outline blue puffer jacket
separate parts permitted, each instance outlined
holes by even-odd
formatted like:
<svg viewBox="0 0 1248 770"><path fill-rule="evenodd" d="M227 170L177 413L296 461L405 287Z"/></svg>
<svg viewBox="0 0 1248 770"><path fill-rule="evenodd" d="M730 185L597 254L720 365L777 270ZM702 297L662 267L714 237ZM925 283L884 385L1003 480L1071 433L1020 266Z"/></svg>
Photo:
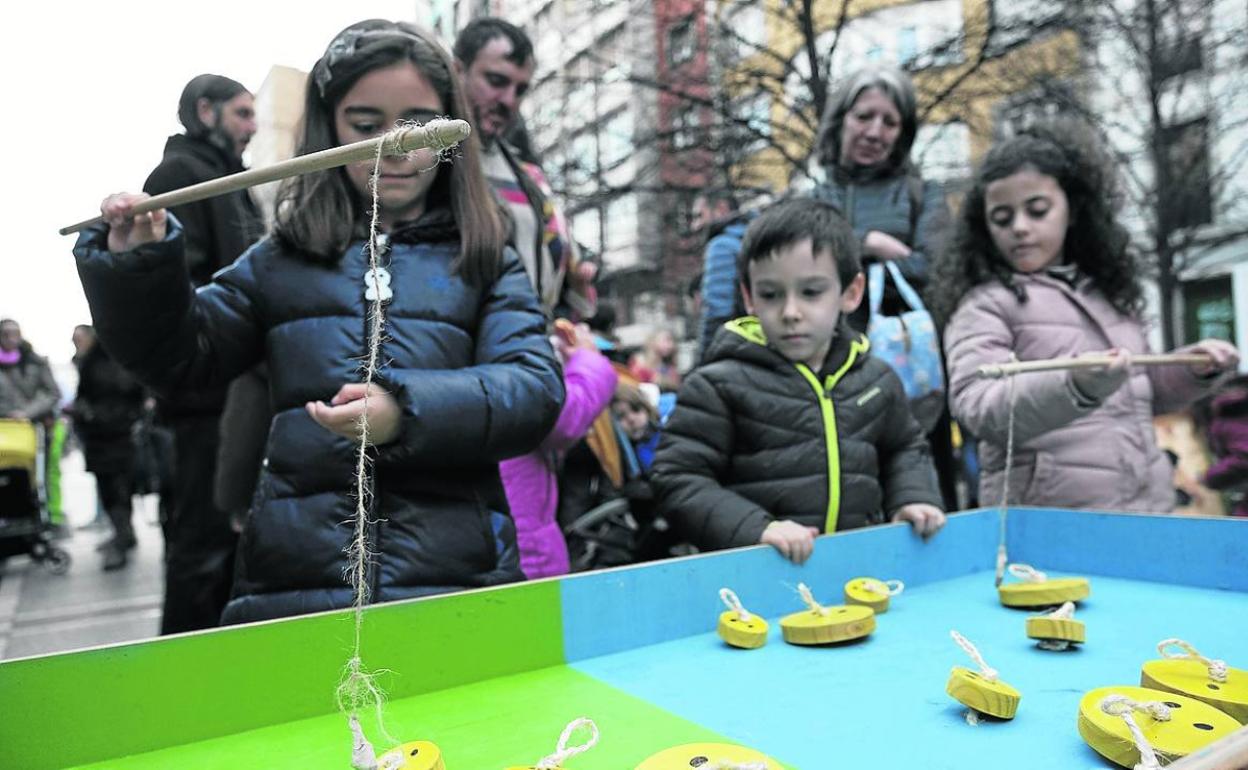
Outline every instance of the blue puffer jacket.
<svg viewBox="0 0 1248 770"><path fill-rule="evenodd" d="M704 255L701 289L702 300L698 342L698 363L702 361L718 329L727 322L743 314L744 308L739 299L740 294L736 262L748 224L754 218L753 214L735 218L727 223L708 240Z"/></svg>
<svg viewBox="0 0 1248 770"><path fill-rule="evenodd" d="M121 254L108 253L104 228L84 231L74 251L99 336L118 361L160 392L227 381L264 359L268 364L274 413L265 454L265 467L239 548L234 588L222 622L241 622L349 606L353 594L342 578L355 510L355 444L317 425L303 408L306 401L330 399L344 383L361 381L360 362L366 355L367 304L363 295L367 258L363 242L352 243L336 268L314 265L284 252L274 240L264 240L194 294L186 275L180 228L175 224L164 241ZM532 450L548 433L559 413L564 394L560 370L544 332L543 316L518 257L508 249L498 281L483 289L469 286L449 270L458 246L443 235L440 242L397 232L387 258L394 298L388 305L379 381L397 400L404 414L399 439L376 450L368 534L370 550L376 555L367 577L375 602L522 579L512 526L497 469L497 461Z"/></svg>

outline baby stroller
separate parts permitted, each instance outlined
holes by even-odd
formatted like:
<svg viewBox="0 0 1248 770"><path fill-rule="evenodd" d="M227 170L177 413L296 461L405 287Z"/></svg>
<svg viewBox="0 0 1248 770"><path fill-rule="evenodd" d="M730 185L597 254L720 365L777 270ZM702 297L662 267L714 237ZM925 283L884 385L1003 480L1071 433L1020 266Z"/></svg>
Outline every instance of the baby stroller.
<svg viewBox="0 0 1248 770"><path fill-rule="evenodd" d="M27 554L38 564L46 564L54 574L64 574L69 569L71 558L68 552L52 544L50 536L51 526L42 497L43 481L43 445L41 433L32 422L0 418L0 563L9 556Z"/></svg>
<svg viewBox="0 0 1248 770"><path fill-rule="evenodd" d="M657 515L654 494L629 441L609 410L599 416L586 439L569 452L561 479L559 520L567 541L572 571L576 572L667 558L692 553L692 548L681 542L664 517Z"/></svg>

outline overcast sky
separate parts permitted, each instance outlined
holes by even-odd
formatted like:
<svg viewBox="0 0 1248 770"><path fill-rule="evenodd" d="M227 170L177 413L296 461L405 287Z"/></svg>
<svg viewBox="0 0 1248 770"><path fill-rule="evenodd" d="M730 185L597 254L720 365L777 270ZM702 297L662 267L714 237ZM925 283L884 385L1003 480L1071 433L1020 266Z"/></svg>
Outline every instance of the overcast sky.
<svg viewBox="0 0 1248 770"><path fill-rule="evenodd" d="M0 123L8 201L3 221L8 240L0 253L0 317L15 317L36 350L56 361L68 361L73 352L70 337L74 325L90 321L71 255L74 236L58 236L57 229L97 214L100 201L107 193L138 189L160 159L166 137L181 130L176 117L177 100L185 83L197 74L212 72L235 78L255 92L273 64L308 70L338 30L364 18L412 19L415 0L302 1L278 0L123 0L117 3L39 0L10 4L0 17L5 33L0 48L0 75L4 81L5 117Z"/></svg>

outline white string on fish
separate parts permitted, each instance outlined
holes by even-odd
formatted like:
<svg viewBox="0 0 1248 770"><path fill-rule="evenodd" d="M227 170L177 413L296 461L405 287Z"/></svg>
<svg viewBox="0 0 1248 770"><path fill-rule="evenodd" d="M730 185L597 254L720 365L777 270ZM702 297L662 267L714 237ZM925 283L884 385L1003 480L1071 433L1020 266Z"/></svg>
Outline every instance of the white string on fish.
<svg viewBox="0 0 1248 770"><path fill-rule="evenodd" d="M1138 702L1126 696L1118 694L1111 694L1102 699L1099 705L1102 711L1107 714L1121 717L1127 725L1140 757L1140 762L1134 766L1135 770L1159 770L1162 766L1159 762L1154 750L1144 734L1142 729L1133 717L1133 711L1149 716L1155 721L1169 721L1171 717L1170 707L1164 703L1152 701Z"/></svg>
<svg viewBox="0 0 1248 770"><path fill-rule="evenodd" d="M543 758L534 766L535 770L549 770L559 767L564 760L588 751L598 743L599 737L599 731L592 719L582 717L574 720L565 727L561 734L555 751ZM571 746L567 745L575 731L580 728L586 728L589 732L589 736L583 743Z"/></svg>
<svg viewBox="0 0 1248 770"><path fill-rule="evenodd" d="M995 568L995 586L1000 587L1003 581L1008 560L1006 538L1010 480L1013 465L1016 398L1016 374L1010 373L1007 380L1007 399L1008 407L1005 467L1003 477L1002 496L999 508L999 540ZM1012 351L1010 357L1012 362L1018 362L1017 356Z"/></svg>

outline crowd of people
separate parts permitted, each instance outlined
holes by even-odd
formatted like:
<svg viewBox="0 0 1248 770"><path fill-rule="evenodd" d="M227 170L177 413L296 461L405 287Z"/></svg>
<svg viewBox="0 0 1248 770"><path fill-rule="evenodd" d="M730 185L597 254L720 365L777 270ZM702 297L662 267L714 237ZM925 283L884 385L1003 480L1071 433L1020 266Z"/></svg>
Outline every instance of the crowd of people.
<svg viewBox="0 0 1248 770"><path fill-rule="evenodd" d="M285 180L269 232L246 192L138 215L132 208L148 195L237 171L255 126L252 94L234 80L207 74L189 82L178 106L183 126L141 193L112 195L101 204L105 224L84 231L73 251L95 325L75 330L81 384L71 412L114 532L104 551L104 569L121 568L134 541L128 497L135 450L129 438L150 394L172 445L167 494L164 633L347 607L353 594L344 580L357 501L356 456L365 419L372 469L366 492L369 590L374 601L394 600L699 550L766 544L797 564L809 558L820 534L900 521L928 540L964 502L962 455L979 450L970 497L995 505L1008 483L1010 503L1164 513L1174 509L1173 469L1152 435L1152 416L1205 400L1215 463L1208 483L1231 491L1248 485L1244 387L1234 346L1215 339L1184 347L1203 362L1179 367L1132 367L1132 357L1147 350L1142 273L1114 208L1114 169L1091 134L1073 124L1037 124L992 147L954 219L941 186L925 181L909 155L919 126L914 89L904 72L874 64L848 76L832 96L811 154L822 172L819 184L747 212L731 194L703 195L696 216L706 239L696 366L681 371L675 334L661 328L632 356L605 332L592 261L581 254L534 155L508 141L537 62L527 34L502 19L482 18L464 28L451 51L415 25L370 19L342 30L310 70L297 154L372 138L403 120L468 119L474 130L449 164L426 152L351 165ZM46 421L58 401L47 367L8 320L0 324L0 416ZM884 357L880 320L914 310L918 296L934 320L933 351L946 382L916 384L906 357ZM1105 365L992 380L977 375L983 363L1104 355ZM368 323L377 302L386 310L375 379L364 383L358 363L369 353ZM916 387L938 395L936 410L918 410Z"/></svg>

